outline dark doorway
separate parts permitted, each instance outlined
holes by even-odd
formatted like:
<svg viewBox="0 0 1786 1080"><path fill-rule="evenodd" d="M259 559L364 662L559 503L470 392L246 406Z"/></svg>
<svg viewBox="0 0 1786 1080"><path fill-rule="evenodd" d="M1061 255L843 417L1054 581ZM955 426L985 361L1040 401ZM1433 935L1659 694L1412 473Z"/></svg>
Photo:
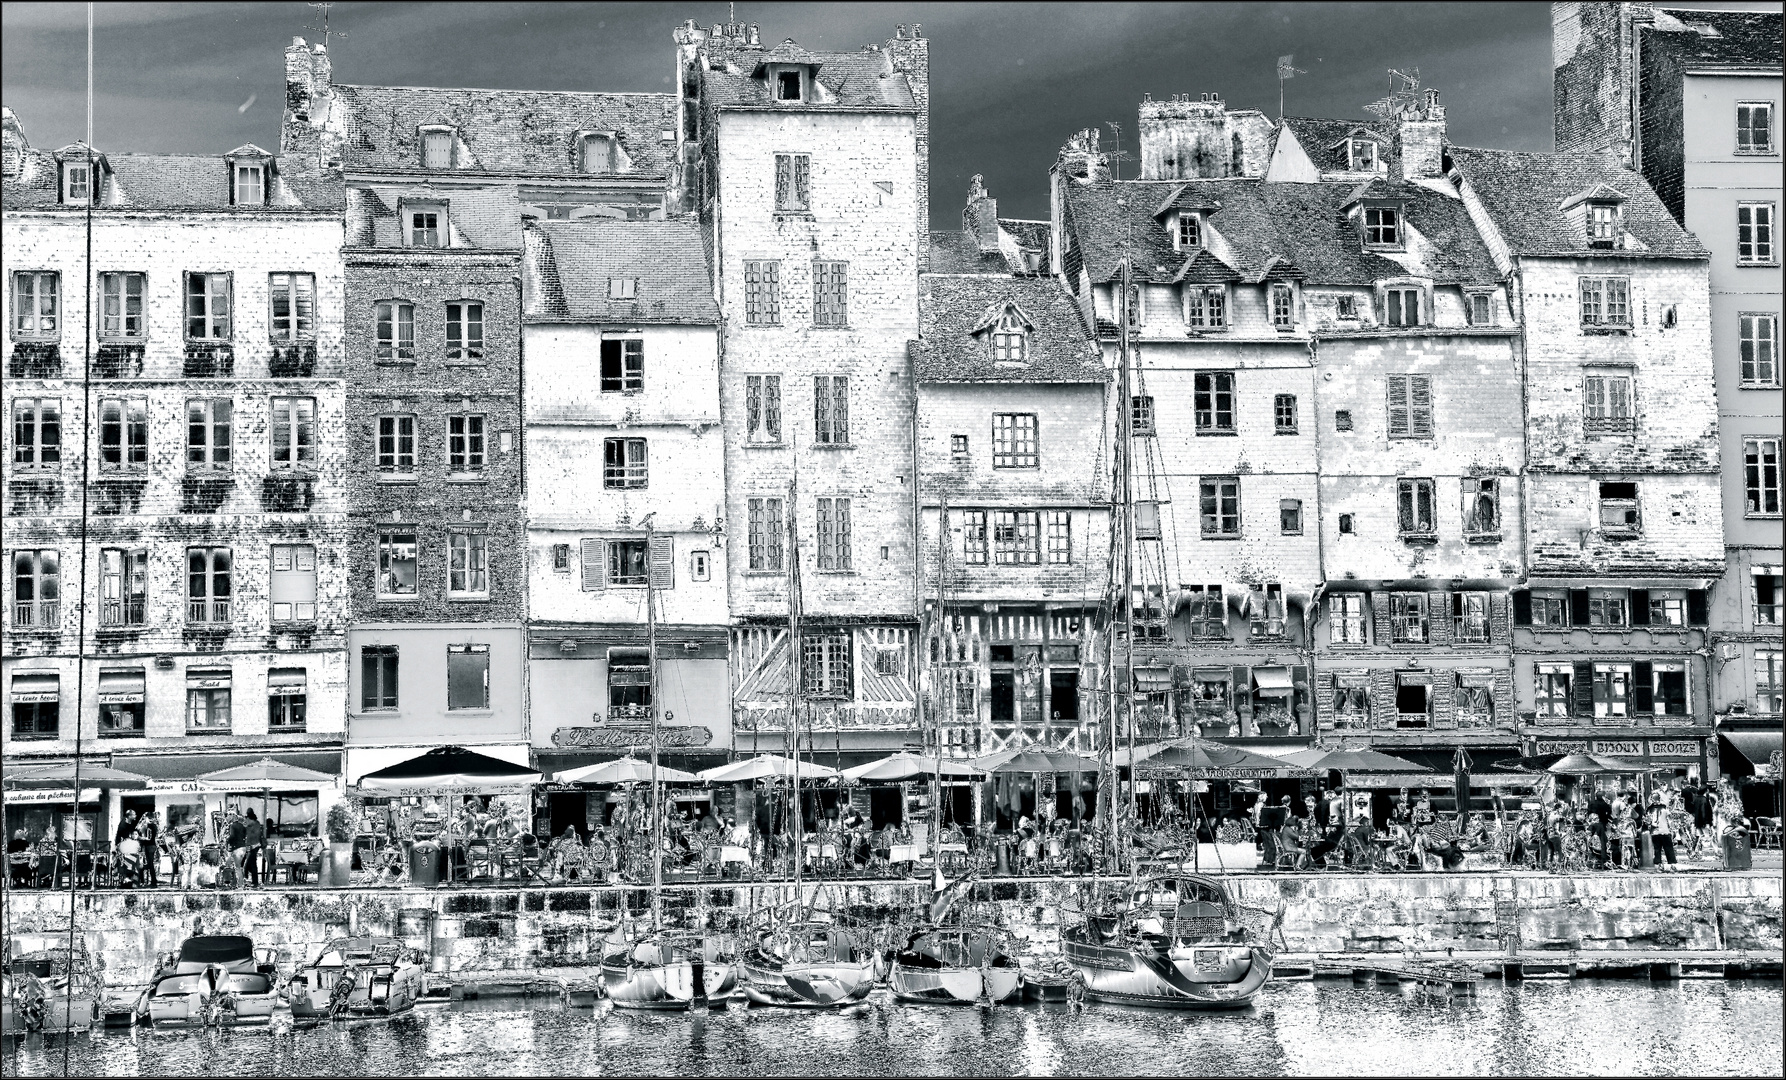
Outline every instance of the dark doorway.
<svg viewBox="0 0 1786 1080"><path fill-rule="evenodd" d="M995 724L1011 724L1015 722L1016 685L1014 671L995 671L991 673L990 690L990 721Z"/></svg>
<svg viewBox="0 0 1786 1080"><path fill-rule="evenodd" d="M1078 700L1079 672L1075 670L1052 670L1049 677L1050 687L1050 707L1054 723L1070 726L1076 725L1079 718L1079 704Z"/></svg>
<svg viewBox="0 0 1786 1080"><path fill-rule="evenodd" d="M898 787L877 787L870 789L870 818L872 827L878 830L888 824L899 825L904 821L904 790Z"/></svg>
<svg viewBox="0 0 1786 1080"><path fill-rule="evenodd" d="M549 799L550 838L539 838L545 840L560 836L567 827L574 827L580 837L586 839L589 833L587 818L588 795L584 790L571 791L554 791L548 793Z"/></svg>

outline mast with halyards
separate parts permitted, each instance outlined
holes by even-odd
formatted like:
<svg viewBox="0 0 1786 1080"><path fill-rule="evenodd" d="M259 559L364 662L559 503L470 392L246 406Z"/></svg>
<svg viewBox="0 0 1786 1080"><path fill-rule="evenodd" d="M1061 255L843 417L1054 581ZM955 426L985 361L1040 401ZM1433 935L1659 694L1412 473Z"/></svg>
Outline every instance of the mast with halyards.
<svg viewBox="0 0 1786 1080"><path fill-rule="evenodd" d="M1129 820L1132 828L1139 820L1136 812L1134 682L1134 578L1133 551L1135 532L1132 474L1133 401L1130 376L1132 298L1132 264L1129 240L1124 241L1120 272L1118 310L1120 352L1117 455L1119 512L1116 516L1120 539L1122 586L1120 610L1123 617L1123 684L1111 703L1111 740L1114 745L1116 719L1120 705L1124 720L1131 779L1129 790ZM1112 767L1111 834L1115 838L1117 820L1117 770ZM1127 860L1133 867L1133 853L1130 847ZM1119 841L1113 839L1119 852L1124 850Z"/></svg>
<svg viewBox="0 0 1786 1080"><path fill-rule="evenodd" d="M790 712L787 744L790 752L794 844L792 853L795 912L804 912L802 873L804 856L803 808L800 788L799 721L803 703L804 658L800 624L801 589L796 507L797 476L789 480L786 522L788 540L789 590Z"/></svg>
<svg viewBox="0 0 1786 1080"><path fill-rule="evenodd" d="M659 722L660 706L658 660L656 645L656 589L654 560L655 544L655 526L653 513L645 517L646 553L646 608L648 637L650 741L650 760L652 779L652 838L653 856L652 909L653 931L661 938L663 927L662 909L663 817L663 789L659 765Z"/></svg>
<svg viewBox="0 0 1786 1080"><path fill-rule="evenodd" d="M944 637L947 626L944 608L947 567L946 560L950 537L947 498L946 492L940 496L939 511L936 613L934 621L936 658L931 667L932 681L936 691L936 707L932 709L932 727L936 768L930 780L930 845L932 857L940 875L941 815L943 743L942 714L950 699L949 688L944 687L941 675L948 670L942 663L947 658Z"/></svg>

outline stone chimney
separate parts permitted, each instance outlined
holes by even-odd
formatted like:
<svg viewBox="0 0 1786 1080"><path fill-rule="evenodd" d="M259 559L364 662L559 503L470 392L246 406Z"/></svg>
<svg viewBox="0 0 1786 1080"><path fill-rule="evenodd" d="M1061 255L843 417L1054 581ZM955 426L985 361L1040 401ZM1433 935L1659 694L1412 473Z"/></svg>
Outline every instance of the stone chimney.
<svg viewBox="0 0 1786 1080"><path fill-rule="evenodd" d="M1096 127L1084 129L1070 137L1059 153L1054 169L1064 177L1081 180L1098 182L1110 180L1109 159L1099 148L1100 132Z"/></svg>
<svg viewBox="0 0 1786 1080"><path fill-rule="evenodd" d="M0 106L0 171L8 178L17 177L22 170L23 155L30 148L17 117L11 108Z"/></svg>
<svg viewBox="0 0 1786 1080"><path fill-rule="evenodd" d="M900 25L896 27L895 36L884 43L884 51L894 71L902 73L907 77L916 107L915 128L917 189L915 193L919 252L919 271L929 270L930 221L929 216L929 60L927 39L923 38L920 24Z"/></svg>
<svg viewBox="0 0 1786 1080"><path fill-rule="evenodd" d="M1439 103L1439 91L1428 87L1417 102L1404 107L1397 117L1399 126L1398 137L1402 174L1404 178L1437 178L1444 174L1443 160L1446 137L1445 107Z"/></svg>
<svg viewBox="0 0 1786 1080"><path fill-rule="evenodd" d="M966 207L963 212L962 221L963 232L976 244L981 254L996 254L1000 249L996 200L985 191L982 175L976 174L972 179Z"/></svg>
<svg viewBox="0 0 1786 1080"><path fill-rule="evenodd" d="M280 152L301 170L331 170L340 168L342 124L332 113L332 66L325 46L320 43L310 45L301 37L295 37L285 51L286 81L286 104L281 127Z"/></svg>
<svg viewBox="0 0 1786 1080"><path fill-rule="evenodd" d="M1218 93L1208 93L1193 101L1189 95L1176 95L1165 101L1144 100L1139 106L1140 180L1171 180L1263 175L1272 124L1257 110L1229 111Z"/></svg>

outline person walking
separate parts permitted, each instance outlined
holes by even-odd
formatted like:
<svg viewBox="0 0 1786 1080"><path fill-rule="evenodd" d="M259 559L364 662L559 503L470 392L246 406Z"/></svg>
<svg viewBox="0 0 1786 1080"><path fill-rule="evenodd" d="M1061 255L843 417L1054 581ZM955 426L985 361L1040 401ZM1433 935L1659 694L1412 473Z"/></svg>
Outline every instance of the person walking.
<svg viewBox="0 0 1786 1080"><path fill-rule="evenodd" d="M136 835L141 845L145 864L144 871L144 883L150 887L159 887L159 863L161 855L160 830L156 814L152 811L146 811L137 823Z"/></svg>
<svg viewBox="0 0 1786 1080"><path fill-rule="evenodd" d="M258 887L262 885L261 864L262 850L266 842L266 830L251 808L246 811L246 820L244 828L244 857L241 867L245 883Z"/></svg>
<svg viewBox="0 0 1786 1080"><path fill-rule="evenodd" d="M1674 872L1676 868L1676 851L1666 799L1660 789L1651 793L1648 815L1652 841L1654 867L1665 872Z"/></svg>

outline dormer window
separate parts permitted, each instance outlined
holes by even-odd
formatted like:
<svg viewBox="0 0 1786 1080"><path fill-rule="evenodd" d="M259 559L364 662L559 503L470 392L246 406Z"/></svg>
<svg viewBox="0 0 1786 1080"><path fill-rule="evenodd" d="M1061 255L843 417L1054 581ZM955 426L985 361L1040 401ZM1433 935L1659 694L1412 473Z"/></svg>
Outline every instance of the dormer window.
<svg viewBox="0 0 1786 1080"><path fill-rule="evenodd" d="M402 208L408 246L416 247L437 248L449 246L450 229L445 206L431 203L408 203Z"/></svg>
<svg viewBox="0 0 1786 1080"><path fill-rule="evenodd" d="M1402 230L1399 208L1386 206L1364 208L1365 246L1376 248L1400 248L1402 244Z"/></svg>
<svg viewBox="0 0 1786 1080"><path fill-rule="evenodd" d="M1176 248L1181 251L1201 246L1201 221L1199 216L1193 213L1181 212L1177 217L1175 238Z"/></svg>
<svg viewBox="0 0 1786 1080"><path fill-rule="evenodd" d="M91 182L92 170L88 161L84 159L76 161L72 160L63 164L63 199L64 203L85 204L91 199Z"/></svg>
<svg viewBox="0 0 1786 1080"><path fill-rule="evenodd" d="M1587 207L1587 234L1590 247L1599 248L1612 248L1617 246L1620 230L1620 206L1613 202L1590 202Z"/></svg>
<svg viewBox="0 0 1786 1080"><path fill-rule="evenodd" d="M454 167L455 134L452 128L423 129L422 136L422 166L429 169L449 169Z"/></svg>
<svg viewBox="0 0 1786 1080"><path fill-rule="evenodd" d="M581 172L588 174L603 174L617 171L614 152L615 141L612 135L603 133L584 134L581 141Z"/></svg>
<svg viewBox="0 0 1786 1080"><path fill-rule="evenodd" d="M1348 139L1348 155L1350 172L1376 172L1378 167L1378 147L1376 141L1360 138Z"/></svg>
<svg viewBox="0 0 1786 1080"><path fill-rule="evenodd" d="M1025 324L1015 313L1007 310L994 327L992 338L995 361L1025 362L1027 354L1027 338Z"/></svg>
<svg viewBox="0 0 1786 1080"><path fill-rule="evenodd" d="M775 83L776 101L798 102L803 100L802 85L802 74L798 68L778 70L775 75Z"/></svg>
<svg viewBox="0 0 1786 1080"><path fill-rule="evenodd" d="M254 206L266 205L265 166L258 164L237 163L232 167L233 185L232 199L235 205Z"/></svg>
<svg viewBox="0 0 1786 1080"><path fill-rule="evenodd" d="M610 277L608 282L609 288L609 300L635 300L637 296L638 279L634 277Z"/></svg>

